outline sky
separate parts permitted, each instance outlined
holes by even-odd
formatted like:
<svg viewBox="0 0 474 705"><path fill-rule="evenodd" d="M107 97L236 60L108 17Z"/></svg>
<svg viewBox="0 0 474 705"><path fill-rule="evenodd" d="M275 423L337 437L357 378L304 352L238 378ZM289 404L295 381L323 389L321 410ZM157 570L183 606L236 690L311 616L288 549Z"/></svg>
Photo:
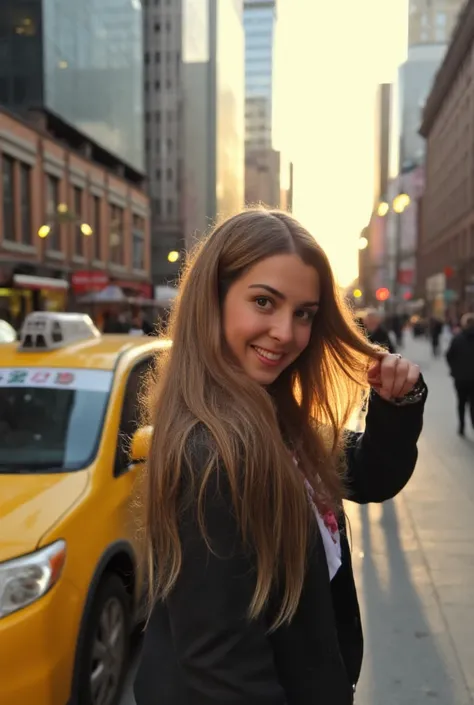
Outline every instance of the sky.
<svg viewBox="0 0 474 705"><path fill-rule="evenodd" d="M329 255L340 285L346 286L357 277L357 243L360 232L370 219L373 195L375 91L379 83L393 81L406 55L408 0L279 0L279 16L276 52L275 115L276 127L276 146L284 151L294 163L295 192L294 213L312 233Z"/></svg>

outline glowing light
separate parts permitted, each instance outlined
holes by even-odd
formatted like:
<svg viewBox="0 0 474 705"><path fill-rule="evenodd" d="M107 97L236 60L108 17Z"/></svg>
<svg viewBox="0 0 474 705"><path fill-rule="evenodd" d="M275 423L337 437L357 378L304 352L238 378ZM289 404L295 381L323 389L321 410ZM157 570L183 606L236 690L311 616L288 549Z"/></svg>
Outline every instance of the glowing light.
<svg viewBox="0 0 474 705"><path fill-rule="evenodd" d="M355 289L353 292L353 297L357 299L361 298L362 296L362 291L359 289Z"/></svg>
<svg viewBox="0 0 474 705"><path fill-rule="evenodd" d="M43 225L39 228L38 232L38 236L43 239L47 237L50 233L52 228L48 225Z"/></svg>
<svg viewBox="0 0 474 705"><path fill-rule="evenodd" d="M64 214L68 212L68 208L67 204L63 203L59 203L57 207L57 212L61 214Z"/></svg>
<svg viewBox="0 0 474 705"><path fill-rule="evenodd" d="M410 197L406 194L402 193L395 198L393 202L393 208L395 212L399 214L403 213L405 209L409 206L411 201Z"/></svg>
<svg viewBox="0 0 474 705"><path fill-rule="evenodd" d="M367 248L369 243L367 238L365 237L360 237L358 242L358 246L359 250L364 250Z"/></svg>
<svg viewBox="0 0 474 705"><path fill-rule="evenodd" d="M90 225L86 223L82 223L80 227L80 229L83 235L86 236L91 236L93 233L93 231Z"/></svg>
<svg viewBox="0 0 474 705"><path fill-rule="evenodd" d="M376 290L376 298L377 300L382 302L388 300L390 297L390 292L387 288L383 287Z"/></svg>
<svg viewBox="0 0 474 705"><path fill-rule="evenodd" d="M381 217L382 217L386 216L389 211L389 204L385 202L381 202L378 207L377 212L377 214Z"/></svg>
<svg viewBox="0 0 474 705"><path fill-rule="evenodd" d="M168 260L170 263L174 263L178 261L180 256L179 252L175 251L170 251L168 254Z"/></svg>

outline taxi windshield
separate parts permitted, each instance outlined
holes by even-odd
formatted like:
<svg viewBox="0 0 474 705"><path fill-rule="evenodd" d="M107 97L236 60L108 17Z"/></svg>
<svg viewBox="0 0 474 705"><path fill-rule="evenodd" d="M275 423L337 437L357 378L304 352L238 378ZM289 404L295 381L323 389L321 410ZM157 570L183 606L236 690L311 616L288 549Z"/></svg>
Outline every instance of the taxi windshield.
<svg viewBox="0 0 474 705"><path fill-rule="evenodd" d="M77 370L34 368L0 368L0 473L55 472L76 470L86 467L93 459L97 451L112 382L112 372L99 370Z"/></svg>

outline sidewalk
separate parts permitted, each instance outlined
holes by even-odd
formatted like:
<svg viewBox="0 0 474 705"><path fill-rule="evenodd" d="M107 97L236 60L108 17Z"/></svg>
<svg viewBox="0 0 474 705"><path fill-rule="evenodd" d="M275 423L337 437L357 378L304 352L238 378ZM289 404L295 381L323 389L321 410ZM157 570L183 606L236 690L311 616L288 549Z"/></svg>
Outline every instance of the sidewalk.
<svg viewBox="0 0 474 705"><path fill-rule="evenodd" d="M434 702L440 705L474 705L474 431L469 430L467 439L459 439L456 434L455 400L451 381L443 358L432 362L427 342L407 340L404 354L420 365L430 390L426 411L424 432L419 444L420 454L414 477L400 496L382 506L358 507L350 504L347 508L352 528L354 569L364 618L366 646L363 672L357 695L357 703L364 705L419 705L424 702Z"/></svg>

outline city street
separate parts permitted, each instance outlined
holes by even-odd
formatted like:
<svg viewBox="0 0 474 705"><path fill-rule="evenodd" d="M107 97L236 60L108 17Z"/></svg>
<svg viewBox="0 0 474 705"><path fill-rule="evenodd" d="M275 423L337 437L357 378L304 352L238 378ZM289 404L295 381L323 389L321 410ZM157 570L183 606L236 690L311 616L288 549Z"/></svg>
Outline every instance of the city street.
<svg viewBox="0 0 474 705"><path fill-rule="evenodd" d="M436 702L440 705L472 705L474 701L474 642L472 635L474 622L474 431L469 429L465 440L456 436L455 404L452 386L443 358L432 361L427 341L408 340L404 353L420 365L430 388L424 433L420 445L420 458L413 480L400 497L384 506L358 507L350 504L347 508L351 523L354 567L364 619L366 644L363 674L358 688L357 702L363 705L419 705L424 702ZM134 705L130 688L121 705Z"/></svg>

